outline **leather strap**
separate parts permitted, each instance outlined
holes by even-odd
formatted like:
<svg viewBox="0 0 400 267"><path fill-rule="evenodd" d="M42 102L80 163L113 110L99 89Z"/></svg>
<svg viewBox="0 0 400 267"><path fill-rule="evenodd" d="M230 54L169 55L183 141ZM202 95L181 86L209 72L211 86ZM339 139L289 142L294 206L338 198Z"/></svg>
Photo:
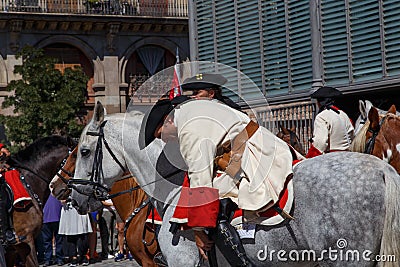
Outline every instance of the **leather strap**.
<svg viewBox="0 0 400 267"><path fill-rule="evenodd" d="M259 127L258 124L251 120L241 132L230 142L229 140L221 145L217 146L217 153L216 157L214 161L216 165L217 169L223 171L232 177L235 177L240 170L241 166L241 161L242 157L245 147L246 142L252 137Z"/></svg>

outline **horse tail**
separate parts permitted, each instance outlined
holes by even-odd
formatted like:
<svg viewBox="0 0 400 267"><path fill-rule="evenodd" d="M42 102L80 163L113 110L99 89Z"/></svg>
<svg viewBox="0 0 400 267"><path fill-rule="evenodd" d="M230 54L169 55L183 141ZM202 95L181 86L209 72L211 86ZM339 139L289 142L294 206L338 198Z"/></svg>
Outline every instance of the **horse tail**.
<svg viewBox="0 0 400 267"><path fill-rule="evenodd" d="M388 168L385 177L386 190L385 191L385 210L386 208L384 225L381 243L380 255L381 259L379 266L388 267L393 267L398 266L398 262L400 259L400 177L397 173L393 168Z"/></svg>

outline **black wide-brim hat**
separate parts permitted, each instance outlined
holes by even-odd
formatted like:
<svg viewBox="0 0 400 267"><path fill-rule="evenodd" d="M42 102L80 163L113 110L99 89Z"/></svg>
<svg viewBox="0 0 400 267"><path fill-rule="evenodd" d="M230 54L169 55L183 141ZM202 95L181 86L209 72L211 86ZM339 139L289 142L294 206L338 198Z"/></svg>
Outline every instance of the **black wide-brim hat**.
<svg viewBox="0 0 400 267"><path fill-rule="evenodd" d="M154 134L158 126L163 123L164 119L175 107L188 101L193 101L190 97L182 95L176 97L171 100L166 98L158 100L154 106L153 106L149 112L147 112L143 118L139 135L139 148L143 149L149 145L155 138Z"/></svg>
<svg viewBox="0 0 400 267"><path fill-rule="evenodd" d="M181 86L182 90L191 90L210 89L217 88L223 85L227 82L226 78L220 74L205 73L203 74L198 74L192 77L185 79Z"/></svg>
<svg viewBox="0 0 400 267"><path fill-rule="evenodd" d="M140 149L147 147L155 138L154 134L158 126L162 123L164 119L173 109L173 105L169 99L162 99L158 101L151 109L143 118L139 135L139 145Z"/></svg>
<svg viewBox="0 0 400 267"><path fill-rule="evenodd" d="M327 86L322 86L324 87L321 87L310 95L311 98L319 99L328 98L335 98L343 95L342 92L341 92L335 88Z"/></svg>

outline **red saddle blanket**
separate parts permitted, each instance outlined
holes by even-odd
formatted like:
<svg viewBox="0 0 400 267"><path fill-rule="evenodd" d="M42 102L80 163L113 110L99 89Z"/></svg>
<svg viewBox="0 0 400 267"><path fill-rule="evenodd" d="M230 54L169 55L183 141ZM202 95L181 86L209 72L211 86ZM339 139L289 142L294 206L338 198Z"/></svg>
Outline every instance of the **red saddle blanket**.
<svg viewBox="0 0 400 267"><path fill-rule="evenodd" d="M2 175L4 176L7 183L9 185L13 192L14 197L13 202L14 207L17 208L24 208L31 203L32 199L31 197L22 183L20 179L20 174L18 170L13 169L8 171L7 171Z"/></svg>
<svg viewBox="0 0 400 267"><path fill-rule="evenodd" d="M261 213L257 214L256 218L251 219L250 222L257 224L270 225L275 225L280 223L284 220L283 216L279 214L277 210L273 208L271 208ZM290 213L292 206L294 197L293 196L293 188L292 179L289 179L285 185L285 187L281 194L279 199L276 204L279 208L283 210L287 213ZM170 221L181 224L184 230L191 228L187 226L188 219L187 212L187 207L178 205L175 210L174 215ZM238 225L242 224L244 220L248 219L241 208L235 212L231 225ZM154 208L154 214L150 213L146 221L148 223L162 224L162 218ZM182 187L189 187L189 181L186 176Z"/></svg>

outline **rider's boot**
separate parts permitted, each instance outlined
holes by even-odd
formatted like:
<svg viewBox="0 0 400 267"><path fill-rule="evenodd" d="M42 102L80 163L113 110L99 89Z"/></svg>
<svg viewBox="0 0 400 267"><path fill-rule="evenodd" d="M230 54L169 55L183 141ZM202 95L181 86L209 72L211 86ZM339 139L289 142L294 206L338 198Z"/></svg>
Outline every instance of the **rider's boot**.
<svg viewBox="0 0 400 267"><path fill-rule="evenodd" d="M237 206L230 198L220 199L220 211L218 217L217 225L215 229L212 229L211 233L210 233L216 245L222 253L231 266L252 266L251 262L248 259L240 238L236 230L230 223L233 217L234 212L237 208Z"/></svg>
<svg viewBox="0 0 400 267"><path fill-rule="evenodd" d="M165 258L161 252L157 252L153 259L153 261L154 263L161 267L167 267L168 265L168 264ZM155 232L155 234L158 241L159 230L160 232L161 225L156 225ZM176 230L175 233L176 235Z"/></svg>

